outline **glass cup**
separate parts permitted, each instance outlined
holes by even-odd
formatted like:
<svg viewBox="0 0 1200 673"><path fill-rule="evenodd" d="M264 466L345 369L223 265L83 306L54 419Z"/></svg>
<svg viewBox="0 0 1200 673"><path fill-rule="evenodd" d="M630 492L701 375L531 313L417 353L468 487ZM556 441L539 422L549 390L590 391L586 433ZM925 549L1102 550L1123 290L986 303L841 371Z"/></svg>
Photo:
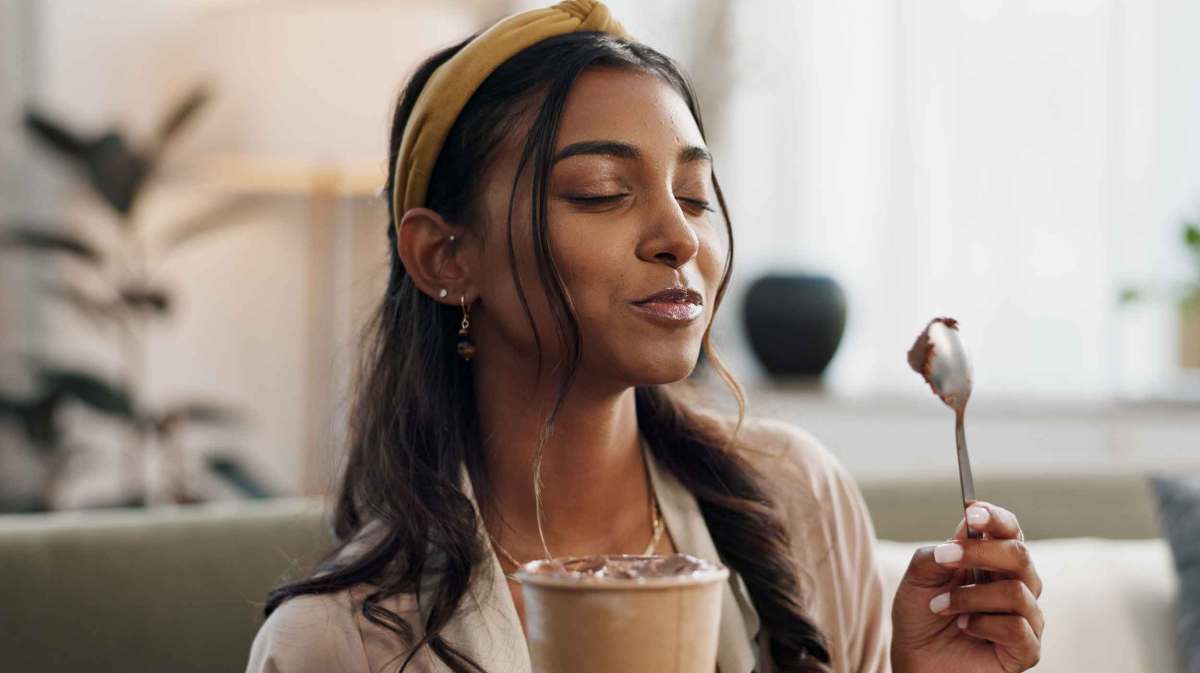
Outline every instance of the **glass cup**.
<svg viewBox="0 0 1200 673"><path fill-rule="evenodd" d="M515 574L522 586L527 637L534 673L713 673L715 669L723 585L730 573L723 565L682 554L664 556L615 555L575 557L532 561L521 566Z"/></svg>

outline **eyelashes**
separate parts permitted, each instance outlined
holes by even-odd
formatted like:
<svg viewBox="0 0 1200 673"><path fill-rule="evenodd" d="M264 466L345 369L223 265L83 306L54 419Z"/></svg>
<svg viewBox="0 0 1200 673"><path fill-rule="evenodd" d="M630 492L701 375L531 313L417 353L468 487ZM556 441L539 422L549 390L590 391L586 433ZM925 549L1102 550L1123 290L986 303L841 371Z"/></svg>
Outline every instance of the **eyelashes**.
<svg viewBox="0 0 1200 673"><path fill-rule="evenodd" d="M704 200L684 199L680 199L694 204L702 210L709 212L715 212L715 209L711 206L710 202Z"/></svg>
<svg viewBox="0 0 1200 673"><path fill-rule="evenodd" d="M629 195L627 194L613 194L615 195L593 196L569 196L567 200L585 205L601 205L615 202ZM680 198L680 200L691 204L702 211L716 212L709 201L697 199Z"/></svg>

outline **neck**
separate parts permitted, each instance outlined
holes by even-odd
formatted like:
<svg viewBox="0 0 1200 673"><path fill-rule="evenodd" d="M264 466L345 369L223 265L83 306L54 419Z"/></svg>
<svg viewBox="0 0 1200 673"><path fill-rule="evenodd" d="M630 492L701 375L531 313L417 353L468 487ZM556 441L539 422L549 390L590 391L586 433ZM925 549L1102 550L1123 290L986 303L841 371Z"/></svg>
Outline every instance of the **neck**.
<svg viewBox="0 0 1200 673"><path fill-rule="evenodd" d="M651 536L650 489L638 430L633 387L602 392L586 386L581 376L561 407L543 449L540 469L542 525L546 545L553 556L617 553L642 553ZM541 429L557 393L555 381L536 388L524 368L504 366L500 362L516 362L516 358L478 359L475 379L487 480L486 497L479 502L489 533L520 562L546 556L539 533L534 488L534 462Z"/></svg>

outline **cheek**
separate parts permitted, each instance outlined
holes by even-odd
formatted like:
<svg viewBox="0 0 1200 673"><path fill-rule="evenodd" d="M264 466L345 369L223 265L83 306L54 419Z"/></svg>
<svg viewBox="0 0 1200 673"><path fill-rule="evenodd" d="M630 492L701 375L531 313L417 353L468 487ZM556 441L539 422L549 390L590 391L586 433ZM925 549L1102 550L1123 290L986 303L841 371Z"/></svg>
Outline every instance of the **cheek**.
<svg viewBox="0 0 1200 673"><path fill-rule="evenodd" d="M524 266L517 265L522 288L533 322L532 326L514 280L505 251L502 256L489 264L489 272L479 290L486 308L475 321L480 335L486 332L488 338L496 338L523 357L534 357L536 350L537 340L534 327L541 338L541 348L551 354L555 352L557 341L553 336L555 328L553 314L536 279L536 271Z"/></svg>
<svg viewBox="0 0 1200 673"><path fill-rule="evenodd" d="M528 225L522 226L514 215L513 244L514 259L510 262L507 235L502 231L491 240L483 258L480 291L489 308L489 320L494 322L494 328L521 350L532 349L535 343L534 333L517 289L519 281L544 349L550 353L557 352L557 320L540 273ZM615 248L587 236L586 232L580 231L578 236L557 234L551 238L551 252L583 326L604 315L612 282L613 271L621 268L614 258Z"/></svg>
<svg viewBox="0 0 1200 673"><path fill-rule="evenodd" d="M585 313L593 314L607 310L627 292L627 275L632 264L634 243L621 231L614 227L605 228L603 222L590 221L573 223L568 220L556 230L553 239L553 253L557 265L581 319L585 319Z"/></svg>
<svg viewBox="0 0 1200 673"><path fill-rule="evenodd" d="M712 225L699 230L700 245L697 255L697 264L706 284L713 294L719 286L729 252L729 237L722 225Z"/></svg>
<svg viewBox="0 0 1200 673"><path fill-rule="evenodd" d="M544 305L535 255L532 246L531 229L528 219L528 207L522 195L517 198L512 216L511 253L506 213L507 207L499 208L489 223L489 239L483 256L484 266L483 273L479 274L480 291L484 296L494 297L493 303L510 313L514 311L524 319L524 314L517 288L518 282L535 316L541 312Z"/></svg>

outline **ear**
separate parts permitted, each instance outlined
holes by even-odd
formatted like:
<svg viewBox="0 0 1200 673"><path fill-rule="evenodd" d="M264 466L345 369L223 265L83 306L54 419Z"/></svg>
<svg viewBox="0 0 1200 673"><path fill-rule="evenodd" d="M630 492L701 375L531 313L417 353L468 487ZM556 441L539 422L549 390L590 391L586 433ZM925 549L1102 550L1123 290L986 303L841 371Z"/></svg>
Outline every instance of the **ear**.
<svg viewBox="0 0 1200 673"><path fill-rule="evenodd" d="M474 282L470 272L471 246L467 246L467 230L463 227L452 225L436 212L428 208L418 207L407 210L401 219L397 236L398 254L413 282L420 290L437 301L448 304L459 305L461 296L465 296L468 304L474 300L475 294ZM444 288L445 296L441 296Z"/></svg>

